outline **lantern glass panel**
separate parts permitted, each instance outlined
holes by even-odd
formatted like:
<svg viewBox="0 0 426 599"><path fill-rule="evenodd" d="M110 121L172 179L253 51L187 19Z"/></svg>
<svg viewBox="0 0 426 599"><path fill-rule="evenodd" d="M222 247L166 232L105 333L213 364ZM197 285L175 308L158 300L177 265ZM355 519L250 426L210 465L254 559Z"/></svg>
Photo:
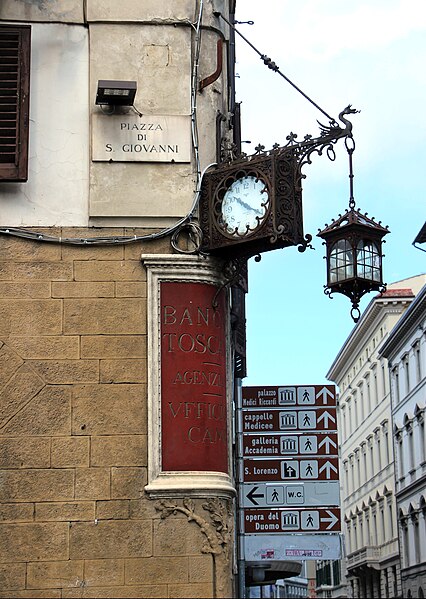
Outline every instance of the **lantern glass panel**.
<svg viewBox="0 0 426 599"><path fill-rule="evenodd" d="M340 282L354 277L354 268L352 247L348 241L344 239L341 239L334 244L331 248L330 254L329 271L329 284Z"/></svg>
<svg viewBox="0 0 426 599"><path fill-rule="evenodd" d="M373 281L380 282L381 278L381 258L377 245L370 241L362 240L358 242L357 249L357 275L361 278Z"/></svg>

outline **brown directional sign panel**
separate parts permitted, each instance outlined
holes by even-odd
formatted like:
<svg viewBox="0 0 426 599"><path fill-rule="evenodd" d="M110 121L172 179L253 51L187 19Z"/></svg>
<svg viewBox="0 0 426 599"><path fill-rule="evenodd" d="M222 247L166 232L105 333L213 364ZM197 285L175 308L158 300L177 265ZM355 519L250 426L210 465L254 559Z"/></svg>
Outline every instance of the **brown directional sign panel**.
<svg viewBox="0 0 426 599"><path fill-rule="evenodd" d="M306 481L311 480L339 480L339 473L338 458L307 458L269 459L245 459L243 466L243 482L291 481L300 480Z"/></svg>
<svg viewBox="0 0 426 599"><path fill-rule="evenodd" d="M243 433L267 433L289 431L337 431L337 425L336 408L327 408L267 409L263 410L255 409L243 409L241 413Z"/></svg>
<svg viewBox="0 0 426 599"><path fill-rule="evenodd" d="M334 385L295 385L293 386L242 387L242 408L256 408L301 407L336 407L336 391Z"/></svg>
<svg viewBox="0 0 426 599"><path fill-rule="evenodd" d="M244 525L244 532L247 534L276 534L302 532L339 532L341 529L341 514L339 508L320 508L316 509L247 509L243 511Z"/></svg>
<svg viewBox="0 0 426 599"><path fill-rule="evenodd" d="M340 501L336 401L336 390L334 385L291 385L287 386L243 387L241 405L239 411L239 481L241 530L253 540L258 535L270 540L283 535L289 537L315 537L322 533L338 533L341 529Z"/></svg>
<svg viewBox="0 0 426 599"><path fill-rule="evenodd" d="M243 447L241 457L245 458L264 457L292 456L296 455L329 456L338 456L338 442L337 433L311 433L307 432L306 434L297 433L291 434L269 434L265 435L251 434L243 435L242 442Z"/></svg>

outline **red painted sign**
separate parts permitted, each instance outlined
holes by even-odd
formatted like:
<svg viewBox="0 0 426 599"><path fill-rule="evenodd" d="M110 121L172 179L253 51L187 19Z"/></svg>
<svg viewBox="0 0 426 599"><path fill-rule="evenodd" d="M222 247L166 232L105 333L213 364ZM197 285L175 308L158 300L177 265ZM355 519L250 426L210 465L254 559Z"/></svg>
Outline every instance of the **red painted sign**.
<svg viewBox="0 0 426 599"><path fill-rule="evenodd" d="M335 532L341 530L341 513L339 508L320 508L318 509L273 509L269 510L265 509L246 509L244 512L244 532L250 534L261 534L288 533L301 532L305 533L312 532Z"/></svg>
<svg viewBox="0 0 426 599"><path fill-rule="evenodd" d="M208 283L162 282L160 287L161 333L161 399L162 471L209 471L228 472L226 382L226 307L224 290L218 295L216 309L212 305L218 288Z"/></svg>
<svg viewBox="0 0 426 599"><path fill-rule="evenodd" d="M295 407L311 406L315 407L336 406L336 391L334 385L296 385L292 386L286 386L242 387L242 408Z"/></svg>
<svg viewBox="0 0 426 599"><path fill-rule="evenodd" d="M308 456L303 458L273 459L245 459L243 465L243 480L246 482L271 482L285 481L289 482L297 480L339 480L339 471L338 458L309 458Z"/></svg>
<svg viewBox="0 0 426 599"><path fill-rule="evenodd" d="M283 409L269 409L264 410L256 409L246 409L241 411L242 425L242 433L267 433L289 431L333 431L337 430L337 423L336 408L317 408L313 407L312 409L307 408Z"/></svg>

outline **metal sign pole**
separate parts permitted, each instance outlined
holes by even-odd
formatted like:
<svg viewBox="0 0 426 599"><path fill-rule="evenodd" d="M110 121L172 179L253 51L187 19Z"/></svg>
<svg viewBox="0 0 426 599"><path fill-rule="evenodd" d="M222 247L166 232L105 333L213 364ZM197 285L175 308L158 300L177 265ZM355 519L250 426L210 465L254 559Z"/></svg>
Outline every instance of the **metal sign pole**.
<svg viewBox="0 0 426 599"><path fill-rule="evenodd" d="M239 416L242 405L242 379L238 378L235 381L235 394L237 411L236 409L234 420L235 424L236 452L236 475L237 497L237 516L236 520L237 534L238 568L238 595L241 599L246 597L245 574L244 530L241 530L240 503L240 486L242 482L240 479L241 470L240 463L242 458L240 453L242 432L240 418Z"/></svg>

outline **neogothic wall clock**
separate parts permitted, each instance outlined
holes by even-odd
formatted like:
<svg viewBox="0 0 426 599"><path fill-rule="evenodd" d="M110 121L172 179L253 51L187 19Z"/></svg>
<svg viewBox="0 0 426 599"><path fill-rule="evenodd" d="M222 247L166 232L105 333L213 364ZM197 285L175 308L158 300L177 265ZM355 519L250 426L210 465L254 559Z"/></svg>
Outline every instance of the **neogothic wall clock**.
<svg viewBox="0 0 426 599"><path fill-rule="evenodd" d="M301 250L305 249L312 237L303 235L303 227L301 185L301 176L297 160L290 148L279 149L235 161L228 164L221 164L207 172L203 178L200 201L200 224L203 235L201 251L220 255L228 258L249 257L267 251L298 244Z"/></svg>

